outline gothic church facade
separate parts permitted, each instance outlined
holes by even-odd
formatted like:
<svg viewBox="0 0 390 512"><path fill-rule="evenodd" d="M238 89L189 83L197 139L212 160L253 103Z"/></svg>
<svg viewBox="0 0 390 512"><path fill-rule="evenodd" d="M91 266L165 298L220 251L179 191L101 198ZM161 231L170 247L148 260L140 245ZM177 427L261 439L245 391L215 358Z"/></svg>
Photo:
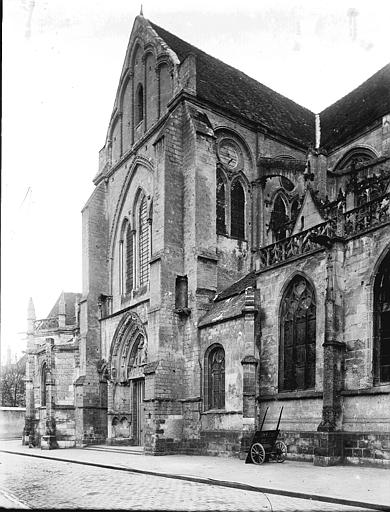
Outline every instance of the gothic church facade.
<svg viewBox="0 0 390 512"><path fill-rule="evenodd" d="M184 453L244 456L254 430L268 409L265 428L274 428L282 405L281 432L292 458L322 464L353 462L388 465L390 460L390 89L389 64L355 90L317 115L158 27L140 15L133 26L104 146L100 152L94 192L83 209L83 282L78 329L79 364L73 386L73 429L67 439L76 444L101 443L139 445L149 454Z"/></svg>

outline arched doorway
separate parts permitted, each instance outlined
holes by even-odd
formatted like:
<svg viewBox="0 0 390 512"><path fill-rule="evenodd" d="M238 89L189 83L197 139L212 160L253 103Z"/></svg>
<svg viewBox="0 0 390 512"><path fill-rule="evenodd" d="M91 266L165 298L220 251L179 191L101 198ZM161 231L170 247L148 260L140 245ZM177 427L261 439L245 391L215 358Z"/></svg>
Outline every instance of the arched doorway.
<svg viewBox="0 0 390 512"><path fill-rule="evenodd" d="M128 313L120 322L115 332L111 346L109 365L110 369L110 375L108 399L108 421L109 443L114 444L126 444L140 446L144 445L144 367L147 361L147 338L145 329L138 315L134 313Z"/></svg>

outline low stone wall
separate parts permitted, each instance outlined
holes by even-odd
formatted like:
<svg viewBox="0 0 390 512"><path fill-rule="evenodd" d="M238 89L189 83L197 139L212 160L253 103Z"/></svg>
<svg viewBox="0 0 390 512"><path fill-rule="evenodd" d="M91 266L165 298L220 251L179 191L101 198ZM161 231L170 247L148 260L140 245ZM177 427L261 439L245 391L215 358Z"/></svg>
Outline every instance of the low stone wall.
<svg viewBox="0 0 390 512"><path fill-rule="evenodd" d="M390 468L390 432L337 432L333 433L334 440L339 448L340 464L349 464L382 467L386 467ZM288 459L299 461L313 462L316 454L320 454L321 448L322 438L324 434L316 431L308 432L292 432L282 431L280 437L288 447Z"/></svg>
<svg viewBox="0 0 390 512"><path fill-rule="evenodd" d="M25 413L26 409L17 407L0 407L0 439L15 439L22 438L25 421Z"/></svg>
<svg viewBox="0 0 390 512"><path fill-rule="evenodd" d="M350 464L390 468L390 433L376 432L367 433L359 432L343 432L325 433L314 431L309 432L281 431L279 439L284 441L288 448L288 459L305 462L314 462L316 457L320 456L325 448L325 453L330 453L329 446L334 446L336 455L335 460L338 464ZM253 434L249 432L235 431L219 431L200 431L200 437L176 441L172 439L156 438L151 449L146 451L154 455L163 455L177 453L181 453L189 455L205 455L231 457L245 459L250 446Z"/></svg>

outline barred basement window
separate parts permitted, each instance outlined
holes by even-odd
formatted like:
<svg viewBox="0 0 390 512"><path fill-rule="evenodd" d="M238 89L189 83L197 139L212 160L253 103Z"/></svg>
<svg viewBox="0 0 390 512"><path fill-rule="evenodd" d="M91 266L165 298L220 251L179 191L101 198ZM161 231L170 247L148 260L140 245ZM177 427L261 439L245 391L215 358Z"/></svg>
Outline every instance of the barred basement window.
<svg viewBox="0 0 390 512"><path fill-rule="evenodd" d="M232 185L231 190L231 237L243 240L245 237L245 194L242 186L239 180L235 180Z"/></svg>
<svg viewBox="0 0 390 512"><path fill-rule="evenodd" d="M374 384L377 384L390 382L390 251L382 262L375 280L374 289L374 302L375 328L374 351Z"/></svg>
<svg viewBox="0 0 390 512"><path fill-rule="evenodd" d="M139 208L139 221L138 242L139 264L139 282L140 286L144 285L148 282L149 278L149 225L147 211L147 206L146 197L144 196L141 201Z"/></svg>
<svg viewBox="0 0 390 512"><path fill-rule="evenodd" d="M216 230L217 234L226 235L226 199L225 184L223 179L219 171L217 171L217 177L216 200Z"/></svg>
<svg viewBox="0 0 390 512"><path fill-rule="evenodd" d="M316 319L316 308L314 290L307 280L300 276L296 276L289 285L283 297L281 305L279 367L279 391L293 391L314 388L315 382Z"/></svg>
<svg viewBox="0 0 390 512"><path fill-rule="evenodd" d="M207 409L224 409L225 405L225 353L223 348L218 345L209 352L207 359L207 387L206 391L207 395Z"/></svg>
<svg viewBox="0 0 390 512"><path fill-rule="evenodd" d="M134 263L133 237L133 231L129 224L126 233L126 293L130 293L132 291L133 287Z"/></svg>

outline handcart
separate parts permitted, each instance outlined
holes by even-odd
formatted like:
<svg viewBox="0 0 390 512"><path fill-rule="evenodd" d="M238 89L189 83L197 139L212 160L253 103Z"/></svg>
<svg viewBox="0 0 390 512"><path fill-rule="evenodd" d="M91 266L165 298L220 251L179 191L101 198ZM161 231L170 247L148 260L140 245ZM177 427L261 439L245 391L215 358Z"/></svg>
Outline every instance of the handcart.
<svg viewBox="0 0 390 512"><path fill-rule="evenodd" d="M279 435L279 427L283 409L283 406L281 409L276 430L267 430L263 431L262 429L268 410L268 406L264 415L260 429L255 432L246 458L245 463L261 464L265 461L273 460L282 464L286 459L287 455L287 445L282 441L277 439Z"/></svg>

